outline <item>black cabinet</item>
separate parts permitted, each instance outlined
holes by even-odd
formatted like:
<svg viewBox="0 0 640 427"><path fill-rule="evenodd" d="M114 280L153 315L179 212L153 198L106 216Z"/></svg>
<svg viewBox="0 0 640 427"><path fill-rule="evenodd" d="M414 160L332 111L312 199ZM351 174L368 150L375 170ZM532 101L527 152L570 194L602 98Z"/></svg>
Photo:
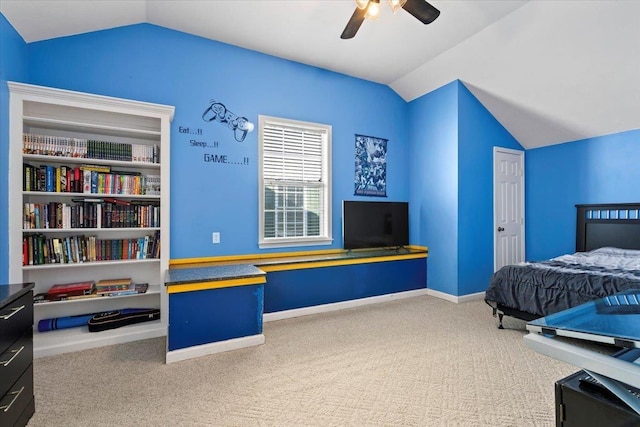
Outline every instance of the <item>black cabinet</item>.
<svg viewBox="0 0 640 427"><path fill-rule="evenodd" d="M628 406L612 393L595 381L584 371L579 371L555 383L556 427L627 427L640 425L640 415ZM615 355L619 358L631 361L640 357L640 350L625 350Z"/></svg>
<svg viewBox="0 0 640 427"><path fill-rule="evenodd" d="M32 293L33 284L21 284L17 285L0 285L0 426L25 426L33 414L35 409L33 390L33 299Z"/></svg>

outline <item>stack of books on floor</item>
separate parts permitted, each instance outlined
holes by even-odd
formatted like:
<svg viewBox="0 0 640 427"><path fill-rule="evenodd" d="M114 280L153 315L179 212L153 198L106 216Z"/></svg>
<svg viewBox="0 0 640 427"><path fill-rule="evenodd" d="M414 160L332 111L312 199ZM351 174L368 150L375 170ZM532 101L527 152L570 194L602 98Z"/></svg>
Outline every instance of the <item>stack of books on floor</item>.
<svg viewBox="0 0 640 427"><path fill-rule="evenodd" d="M96 282L92 281L88 281L69 283L55 284L45 293L41 293L34 295L34 303L62 301L101 297L130 295L146 293L148 287L148 283L132 283L131 278L103 280Z"/></svg>

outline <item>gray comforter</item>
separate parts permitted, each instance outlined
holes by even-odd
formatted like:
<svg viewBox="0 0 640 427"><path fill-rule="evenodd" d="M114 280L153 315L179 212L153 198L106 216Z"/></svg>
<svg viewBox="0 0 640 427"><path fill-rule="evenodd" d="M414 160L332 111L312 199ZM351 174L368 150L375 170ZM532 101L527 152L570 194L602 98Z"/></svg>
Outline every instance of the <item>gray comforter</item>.
<svg viewBox="0 0 640 427"><path fill-rule="evenodd" d="M593 251L562 256L544 261L523 263L503 267L492 276L489 287L486 292L485 301L493 307L504 307L542 317L596 299L630 289L640 289L640 251L611 248L601 248Z"/></svg>

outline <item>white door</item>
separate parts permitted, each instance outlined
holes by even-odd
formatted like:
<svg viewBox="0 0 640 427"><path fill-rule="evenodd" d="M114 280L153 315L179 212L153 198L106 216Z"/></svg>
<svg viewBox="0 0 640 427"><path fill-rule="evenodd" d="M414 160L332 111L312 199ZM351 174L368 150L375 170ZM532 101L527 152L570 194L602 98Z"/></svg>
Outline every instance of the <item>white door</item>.
<svg viewBox="0 0 640 427"><path fill-rule="evenodd" d="M494 271L498 270L505 265L521 262L525 260L524 247L524 151L494 147Z"/></svg>

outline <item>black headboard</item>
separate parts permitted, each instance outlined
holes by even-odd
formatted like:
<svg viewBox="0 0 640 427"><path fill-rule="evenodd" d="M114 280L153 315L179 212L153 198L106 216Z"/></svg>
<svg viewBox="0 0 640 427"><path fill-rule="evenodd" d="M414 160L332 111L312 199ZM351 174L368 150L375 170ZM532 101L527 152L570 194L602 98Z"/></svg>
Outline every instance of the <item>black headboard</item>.
<svg viewBox="0 0 640 427"><path fill-rule="evenodd" d="M584 204L576 205L577 213L576 252L588 251L602 247L616 247L624 249L640 249L640 203L619 203L615 204Z"/></svg>

